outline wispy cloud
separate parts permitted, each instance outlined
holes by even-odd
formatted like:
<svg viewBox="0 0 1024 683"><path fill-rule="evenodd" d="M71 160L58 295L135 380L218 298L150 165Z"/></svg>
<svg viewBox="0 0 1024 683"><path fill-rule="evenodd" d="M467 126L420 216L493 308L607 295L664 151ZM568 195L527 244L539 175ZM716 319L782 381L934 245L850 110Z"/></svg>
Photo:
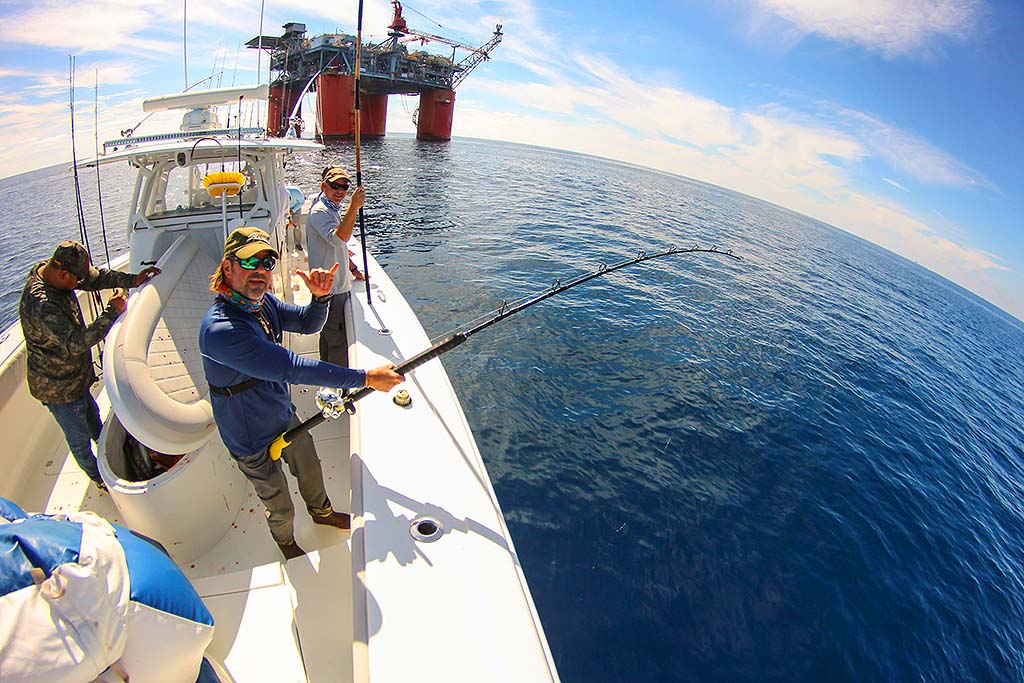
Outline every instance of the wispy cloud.
<svg viewBox="0 0 1024 683"><path fill-rule="evenodd" d="M46 47L60 46L62 50L79 53L110 50L113 45L122 52L150 54L168 53L174 49L174 43L162 39L142 36L143 32L153 26L165 26L169 17L180 17L181 12L175 3L132 3L113 0L68 0L39 5L34 5L20 12L5 12L0 27L0 41L10 44L23 44Z"/></svg>
<svg viewBox="0 0 1024 683"><path fill-rule="evenodd" d="M844 110L844 114L851 123L859 128L861 134L874 153L892 166L927 184L971 188L984 187L988 189L995 189L994 185L978 172L919 136L900 129L865 113Z"/></svg>
<svg viewBox="0 0 1024 683"><path fill-rule="evenodd" d="M0 67L0 78L14 78L31 77L34 73L29 70L3 67Z"/></svg>
<svg viewBox="0 0 1024 683"><path fill-rule="evenodd" d="M840 133L858 142L864 149L863 158L873 157L883 161L894 169L924 184L969 189L998 190L996 186L982 174L922 137L885 121L874 115L845 107L830 101L794 97L792 93L785 93L786 98L798 101L798 108L774 103L762 105L762 109L774 117L791 123L800 128L821 128Z"/></svg>
<svg viewBox="0 0 1024 683"><path fill-rule="evenodd" d="M868 114L823 102L799 112L772 102L741 110L663 82L642 82L598 52L563 55L556 65L542 53L502 55L521 66L528 63L533 77L516 84L484 77L471 78L462 87L455 134L537 144L613 158L711 182L803 212L908 256L945 275L963 280L1006 270L1006 265L994 255L973 247L945 222L927 223L908 208L860 188L858 180L867 162L882 163L926 185L992 189L982 176L926 140ZM491 106L512 88L523 107L502 112ZM906 188L887 177L892 186Z"/></svg>
<svg viewBox="0 0 1024 683"><path fill-rule="evenodd" d="M970 230L932 216L924 220L907 206L865 189L864 176L873 187L882 173L928 185L985 192L994 188L985 177L926 139L872 115L828 102L802 103L799 109L776 102L728 104L673 83L672 73L640 77L597 49L568 48L566 38L549 30L554 23L528 0L500 0L482 5L473 0L423 0L417 9L470 43L485 41L499 20L508 32L492 63L460 86L454 134L559 148L621 160L714 183L800 211L876 242L983 293L994 291L988 278L1007 272L1005 261L970 244ZM102 100L99 138L115 137L121 128L138 120L140 93L110 93L118 86L155 95L145 70L155 63L179 60L181 5L177 0L46 0L41 4L0 12L0 41L79 52L79 85L91 87L93 66L99 64ZM744 0L785 42L813 34L862 47L892 57L927 52L937 41L969 37L984 10L979 0L871 0L861 3L826 0ZM0 93L0 168L7 174L68 158L66 74L11 65L0 69L0 79L29 79L13 93ZM256 63L254 51L224 48L258 34L259 11L247 5L227 14L214 5L189 6L190 72L218 64L250 74ZM311 33L354 30L352 23L336 23L339 17L355 17L355 0L328 6L312 0L281 0L264 20L264 34L277 36L281 22L306 17ZM391 22L390 4L383 0L368 0L364 25L379 28ZM388 129L411 132L406 98L392 97ZM429 32L447 33L413 13L407 17L412 25ZM92 97L84 98L79 114L91 118ZM144 58L126 60L107 56L115 44L120 55ZM905 191L905 185L883 175L887 184Z"/></svg>
<svg viewBox="0 0 1024 683"><path fill-rule="evenodd" d="M76 75L76 90L93 90L98 80L100 90L133 83L142 78L153 68L130 61L100 61L92 62L77 60L75 69ZM19 99L60 97L66 101L69 93L69 70L58 71L46 70L37 71L13 70L0 70L0 78L16 78L22 81L22 85L7 90L7 97L15 97Z"/></svg>
<svg viewBox="0 0 1024 683"><path fill-rule="evenodd" d="M268 13L264 20L264 35L280 35L280 27L284 22L294 20L296 16L308 17L307 25L312 31L333 33L337 30L354 34L356 30L356 23L358 0L338 0L334 2L324 2L320 0L275 0L272 7L268 3L267 8ZM389 25L393 14L389 0L368 0L364 5L364 38L372 34L382 36L387 32L381 28ZM240 25L248 26L254 37L259 24L240 21ZM432 14L431 3L424 5L417 1L416 6L428 13ZM457 11L466 6L461 2L455 2L452 10ZM210 5L211 11L219 11L216 5ZM426 32L437 32L426 28ZM259 18L256 11L254 18ZM411 15L407 8L406 14Z"/></svg>
<svg viewBox="0 0 1024 683"><path fill-rule="evenodd" d="M833 0L750 0L757 13L752 19L762 32L772 30L784 36L783 40L792 41L794 30L797 35L817 34L836 41L856 44L889 57L904 56L926 56L930 54L932 42L939 38L963 40L972 35L983 12L982 0L871 0L860 2ZM781 30L768 19L773 17L788 25Z"/></svg>

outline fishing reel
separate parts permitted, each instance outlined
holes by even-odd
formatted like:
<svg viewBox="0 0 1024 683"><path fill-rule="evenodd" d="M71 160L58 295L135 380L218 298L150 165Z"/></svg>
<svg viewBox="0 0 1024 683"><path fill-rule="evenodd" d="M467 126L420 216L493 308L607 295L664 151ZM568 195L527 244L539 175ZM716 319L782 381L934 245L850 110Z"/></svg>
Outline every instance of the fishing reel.
<svg viewBox="0 0 1024 683"><path fill-rule="evenodd" d="M351 415L355 415L355 407L354 403L349 396L344 395L341 390L325 387L321 387L317 392L315 398L315 402L318 408L325 419L337 419L344 413Z"/></svg>

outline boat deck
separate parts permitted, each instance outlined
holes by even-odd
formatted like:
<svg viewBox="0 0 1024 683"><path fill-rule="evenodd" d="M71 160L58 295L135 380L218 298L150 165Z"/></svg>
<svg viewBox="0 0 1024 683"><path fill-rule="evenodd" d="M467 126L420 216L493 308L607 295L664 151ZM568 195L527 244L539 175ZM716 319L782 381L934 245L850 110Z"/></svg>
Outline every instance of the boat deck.
<svg viewBox="0 0 1024 683"><path fill-rule="evenodd" d="M350 535L334 528L314 525L304 510L297 483L284 467L296 507L295 540L308 554L285 562L269 532L262 504L247 481L241 510L225 537L207 554L181 566L214 616L216 626L214 639L208 651L236 681L333 682L352 680L352 578ZM77 510L89 510L114 523L124 523L109 495L98 490L78 467L63 439L44 460L42 476L29 477L33 488L19 490L18 503L26 510L51 514ZM348 417L324 423L311 432L322 462L325 485L336 509L350 510L350 473ZM315 387L292 387L292 397L301 420L315 414ZM285 334L285 344L301 356L318 357L317 336ZM103 383L96 384L96 397L105 421L111 408Z"/></svg>

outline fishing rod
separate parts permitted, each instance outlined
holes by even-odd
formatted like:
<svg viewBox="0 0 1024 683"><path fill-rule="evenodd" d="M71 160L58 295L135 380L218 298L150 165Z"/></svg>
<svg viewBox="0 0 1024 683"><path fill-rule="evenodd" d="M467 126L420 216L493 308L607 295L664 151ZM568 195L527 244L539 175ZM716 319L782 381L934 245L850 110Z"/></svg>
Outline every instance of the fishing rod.
<svg viewBox="0 0 1024 683"><path fill-rule="evenodd" d="M69 55L69 99L71 143L76 209L80 234L80 241L91 256L91 249L82 199L79 169L77 158L75 135L75 119L76 59L74 55ZM102 300L98 291L92 291L90 297L87 293L86 298L89 303L90 311L95 317L102 307Z"/></svg>
<svg viewBox="0 0 1024 683"><path fill-rule="evenodd" d="M395 367L396 374L404 375L427 362L457 347L474 335L509 317L549 298L596 278L642 262L677 254L704 253L716 254L739 260L743 258L733 254L731 250L723 251L714 246L707 248L695 244L685 248L672 248L651 254L641 251L634 257L610 266L603 264L595 271L578 276L564 283L557 279L549 289L510 306L503 302L495 315L469 329L458 331ZM269 451L272 459L279 459L283 451L297 436L330 418L340 416L341 412L355 413L354 403L376 390L367 386L346 396L338 396L332 392L318 392L317 404L321 411L278 437L270 444Z"/></svg>
<svg viewBox="0 0 1024 683"><path fill-rule="evenodd" d="M361 39L363 16L363 0L358 0L357 39L355 63L354 92L355 154L356 164L356 188L362 187L361 170L361 137L360 78L362 43ZM363 271L368 304L372 307L369 270L363 207L359 206L358 217L360 228L360 237L363 256Z"/></svg>

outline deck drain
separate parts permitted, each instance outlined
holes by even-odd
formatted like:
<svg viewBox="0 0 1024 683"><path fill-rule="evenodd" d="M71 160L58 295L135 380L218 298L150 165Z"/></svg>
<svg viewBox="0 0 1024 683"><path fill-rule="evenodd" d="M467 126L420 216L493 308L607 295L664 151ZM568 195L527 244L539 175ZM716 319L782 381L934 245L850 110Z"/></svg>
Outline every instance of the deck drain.
<svg viewBox="0 0 1024 683"><path fill-rule="evenodd" d="M420 517L413 520L410 525L410 534L414 540L427 543L437 541L444 533L444 528L440 521L431 517Z"/></svg>

